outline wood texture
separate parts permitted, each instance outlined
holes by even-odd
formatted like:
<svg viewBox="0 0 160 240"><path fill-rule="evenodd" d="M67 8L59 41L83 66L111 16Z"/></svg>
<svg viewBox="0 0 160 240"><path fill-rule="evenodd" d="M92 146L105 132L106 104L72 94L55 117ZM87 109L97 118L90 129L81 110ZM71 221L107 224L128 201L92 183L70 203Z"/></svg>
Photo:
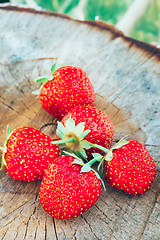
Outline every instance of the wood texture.
<svg viewBox="0 0 160 240"><path fill-rule="evenodd" d="M38 196L40 181L28 183L15 181L3 170L0 174L0 239L7 240L63 240L80 239L130 240L158 240L160 235L160 166L159 162L160 156L160 99L159 95L160 89L160 50L149 45L127 37L113 27L102 22L78 21L71 19L67 16L49 12L10 6L0 5L0 12L0 121L0 146L4 143L6 136L6 127L8 123L11 129L26 125L38 128L54 138L55 125L45 125L51 123L55 120L41 108L38 98L32 95L32 91L40 87L32 80L39 75L49 74L51 65L57 61L57 67L64 65L70 65L82 67L88 75L95 89L97 97L97 106L108 114L114 124L115 134L115 141L126 134L130 134L144 144L150 152L155 161L157 168L157 178L152 188L146 194L139 196L131 196L106 184L107 191L103 192L99 200L91 209L81 216L72 220L62 221L53 219L43 211L39 203Z"/></svg>

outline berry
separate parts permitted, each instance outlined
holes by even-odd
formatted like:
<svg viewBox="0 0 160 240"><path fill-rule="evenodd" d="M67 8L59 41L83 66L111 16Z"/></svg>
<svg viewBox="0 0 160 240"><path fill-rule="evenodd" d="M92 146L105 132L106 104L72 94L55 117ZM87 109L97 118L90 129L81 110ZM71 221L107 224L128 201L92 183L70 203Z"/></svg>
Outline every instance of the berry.
<svg viewBox="0 0 160 240"><path fill-rule="evenodd" d="M81 172L82 166L73 163L75 161L74 157L68 156L61 156L55 159L54 163L50 164L46 170L40 187L39 195L39 199L42 206L45 211L50 215L55 218L62 219L67 219L74 218L82 214L94 205L100 196L102 187L100 179L97 178L95 172L91 170L92 171L86 172Z"/></svg>
<svg viewBox="0 0 160 240"><path fill-rule="evenodd" d="M44 173L44 169L49 165L47 164L53 162L55 158L59 156L59 150L58 146L50 144L52 140L51 138L40 131L33 128L25 126L15 130L9 135L4 148L3 147L4 152L3 155L2 168L4 164L7 173L16 180L28 181L32 181L42 179Z"/></svg>
<svg viewBox="0 0 160 240"><path fill-rule="evenodd" d="M37 79L37 82L40 82L42 79L43 84L40 90L40 94L39 96L42 107L43 108L49 113L55 117L59 119L62 119L65 114L72 108L77 105L86 103L88 104L95 105L95 95L93 87L88 77L84 71L80 68L71 66L67 66L59 68L60 69L55 70L55 65L53 65L51 71L53 76L50 78L46 78L42 77ZM36 93L38 92L33 92Z"/></svg>
<svg viewBox="0 0 160 240"><path fill-rule="evenodd" d="M81 149L84 148L89 149L85 151L90 159L91 157L91 153L95 152L99 153L104 154L104 148L110 148L112 144L113 140L114 133L113 126L109 118L104 112L97 108L93 106L87 105L78 105L70 110L64 117L61 121L61 122L66 128L67 129L62 128L58 131L57 132L58 137L65 140L65 139L69 139L73 138L74 142L64 144L66 145L64 146L70 149L70 150L74 152L79 151L82 153ZM75 122L74 124L69 124L69 119L73 119L71 120ZM81 126L82 127L81 131L79 131L79 127ZM61 133L63 132L63 134L58 134ZM87 134L84 133L86 132Z"/></svg>
<svg viewBox="0 0 160 240"><path fill-rule="evenodd" d="M124 145L119 148L112 148L111 161L105 161L104 170L105 178L109 185L122 190L130 194L136 195L137 194L142 194L148 191L151 187L156 177L156 167L154 162L150 154L144 145L135 140L130 140Z"/></svg>

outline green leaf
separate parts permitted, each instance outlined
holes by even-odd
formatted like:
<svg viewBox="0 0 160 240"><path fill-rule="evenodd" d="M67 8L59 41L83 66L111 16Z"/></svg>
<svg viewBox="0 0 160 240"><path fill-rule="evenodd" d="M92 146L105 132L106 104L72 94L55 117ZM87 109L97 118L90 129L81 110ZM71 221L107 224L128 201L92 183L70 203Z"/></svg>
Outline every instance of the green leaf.
<svg viewBox="0 0 160 240"><path fill-rule="evenodd" d="M90 130L86 130L80 134L79 138L82 140L92 131Z"/></svg>
<svg viewBox="0 0 160 240"><path fill-rule="evenodd" d="M116 145L112 147L114 148L111 149L118 149L125 145L129 143L129 141L125 141L127 140L120 142Z"/></svg>
<svg viewBox="0 0 160 240"><path fill-rule="evenodd" d="M88 164L84 164L84 166L82 167L80 172L83 173L91 171L92 169Z"/></svg>
<svg viewBox="0 0 160 240"><path fill-rule="evenodd" d="M48 82L48 81L50 77L51 76L39 76L41 77L37 77L37 78L33 80L38 83L43 83ZM52 76L52 78L53 78L53 77Z"/></svg>
<svg viewBox="0 0 160 240"><path fill-rule="evenodd" d="M39 95L41 91L41 88L38 89L32 92L32 94L37 95Z"/></svg>
<svg viewBox="0 0 160 240"><path fill-rule="evenodd" d="M105 185L102 179L98 173L93 169L92 169L94 172L97 178L100 179L101 182L104 189L105 191L106 189Z"/></svg>
<svg viewBox="0 0 160 240"><path fill-rule="evenodd" d="M125 139L127 139L129 135L127 135L125 136L119 140L120 141L116 143L111 149L111 150L118 149L125 145L129 143L130 142Z"/></svg>
<svg viewBox="0 0 160 240"><path fill-rule="evenodd" d="M111 161L113 157L113 153L114 152L110 151L106 154L105 159L107 161Z"/></svg>
<svg viewBox="0 0 160 240"><path fill-rule="evenodd" d="M77 159L73 159L75 160L71 163L74 164L76 164L82 166L85 164L83 163Z"/></svg>
<svg viewBox="0 0 160 240"><path fill-rule="evenodd" d="M67 131L67 130L61 122L58 122L57 125L57 131L58 129L61 133L65 134ZM57 133L57 135L58 135L58 134Z"/></svg>
<svg viewBox="0 0 160 240"><path fill-rule="evenodd" d="M7 151L6 142L7 144L8 137L4 145L4 147L0 147L0 149L2 152L1 166L0 170L2 170L5 164L6 165L7 165L5 160L4 156ZM9 124L7 127L7 134L8 136L8 131L9 129L8 128ZM10 132L9 135L11 134Z"/></svg>
<svg viewBox="0 0 160 240"><path fill-rule="evenodd" d="M101 154L97 153L92 153L92 155L94 158L99 157L103 157Z"/></svg>
<svg viewBox="0 0 160 240"><path fill-rule="evenodd" d="M92 170L95 174L98 180L99 179L100 180L104 189L105 190L106 190L105 185L103 181L97 171L91 168L88 164L87 162L83 167L82 167L80 172L83 173L90 172Z"/></svg>
<svg viewBox="0 0 160 240"><path fill-rule="evenodd" d="M81 156L86 160L87 160L87 155L84 149L82 147L80 151L77 152L80 153Z"/></svg>
<svg viewBox="0 0 160 240"><path fill-rule="evenodd" d="M94 158L93 157L92 161L97 162L101 162L101 161L103 158L103 156L99 154L98 155L94 157L93 152L92 154Z"/></svg>
<svg viewBox="0 0 160 240"><path fill-rule="evenodd" d="M98 172L100 171L101 165L103 170L103 165L105 158L103 157L100 162L97 168ZM103 172L103 171L102 170L102 172Z"/></svg>
<svg viewBox="0 0 160 240"><path fill-rule="evenodd" d="M65 126L67 131L74 131L75 129L75 121L71 118L70 118L66 121Z"/></svg>
<svg viewBox="0 0 160 240"><path fill-rule="evenodd" d="M83 166L84 164L83 160L73 153L67 151L63 151L63 153L67 154L65 155L72 156L75 160L71 163L73 164L77 164Z"/></svg>
<svg viewBox="0 0 160 240"><path fill-rule="evenodd" d="M86 149L89 149L93 147L92 143L88 142L87 140L83 140L81 143L82 147Z"/></svg>
<svg viewBox="0 0 160 240"><path fill-rule="evenodd" d="M92 169L93 170L95 174L98 179L101 179L100 176L96 170Z"/></svg>
<svg viewBox="0 0 160 240"><path fill-rule="evenodd" d="M0 170L2 170L5 164L6 165L7 165L4 158L4 152L2 156L1 166Z"/></svg>
<svg viewBox="0 0 160 240"><path fill-rule="evenodd" d="M57 134L60 139L64 139L65 137L64 133L62 132L60 128L57 128L56 134Z"/></svg>
<svg viewBox="0 0 160 240"><path fill-rule="evenodd" d="M71 156L79 160L80 161L82 161L82 159L76 156L74 153L63 150L63 154L64 153L69 156Z"/></svg>
<svg viewBox="0 0 160 240"><path fill-rule="evenodd" d="M78 135L78 136L84 131L84 127L85 123L83 122L82 122L78 124L77 125L75 128L75 129L74 133Z"/></svg>
<svg viewBox="0 0 160 240"><path fill-rule="evenodd" d="M75 153L77 157L82 158L82 156L77 150Z"/></svg>
<svg viewBox="0 0 160 240"><path fill-rule="evenodd" d="M54 75L54 73L56 69L56 63L52 65L51 70L52 75Z"/></svg>
<svg viewBox="0 0 160 240"><path fill-rule="evenodd" d="M96 162L101 162L101 161L103 157L104 156L98 155L100 156L97 156L89 161L87 164L90 166L94 164Z"/></svg>
<svg viewBox="0 0 160 240"><path fill-rule="evenodd" d="M9 139L10 135L11 131L10 133L10 128L8 124L7 126L7 139Z"/></svg>

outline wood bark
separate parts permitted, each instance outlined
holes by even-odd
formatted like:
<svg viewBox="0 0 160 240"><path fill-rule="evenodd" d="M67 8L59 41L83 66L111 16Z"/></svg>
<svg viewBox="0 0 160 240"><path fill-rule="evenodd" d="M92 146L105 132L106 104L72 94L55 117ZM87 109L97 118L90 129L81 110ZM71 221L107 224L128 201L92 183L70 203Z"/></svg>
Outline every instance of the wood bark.
<svg viewBox="0 0 160 240"><path fill-rule="evenodd" d="M7 123L13 129L26 125L40 129L47 134L54 138L55 126L49 124L56 120L41 108L38 98L31 93L40 86L33 81L38 75L49 75L51 65L57 61L57 67L64 65L78 66L84 69L88 75L95 89L97 98L97 106L108 114L114 126L115 134L114 141L127 134L131 134L131 138L135 138L143 143L150 152L155 161L157 168L157 177L153 186L146 194L139 196L131 196L106 184L106 189L97 202L89 211L75 219L63 221L54 219L45 213L41 207L38 198L40 182L20 182L13 179L3 170L0 174L0 239L7 240L58 240L84 239L127 240L158 240L160 235L160 166L159 162L160 156L160 99L159 95L160 89L160 50L142 42L127 37L113 27L102 22L78 21L61 14L18 7L0 5L0 12L0 103L0 145L2 146L5 140Z"/></svg>

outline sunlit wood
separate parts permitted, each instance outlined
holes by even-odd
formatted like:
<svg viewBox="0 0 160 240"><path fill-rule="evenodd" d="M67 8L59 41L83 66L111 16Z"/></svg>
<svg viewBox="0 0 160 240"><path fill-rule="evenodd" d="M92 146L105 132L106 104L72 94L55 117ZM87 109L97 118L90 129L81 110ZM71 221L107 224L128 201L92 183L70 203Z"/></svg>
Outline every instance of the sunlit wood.
<svg viewBox="0 0 160 240"><path fill-rule="evenodd" d="M31 93L41 86L33 81L38 76L50 74L50 67L57 61L57 68L66 65L80 66L88 75L95 89L97 106L109 116L113 124L115 133L114 142L125 135L130 134L130 138L135 138L144 144L150 152L157 166L157 177L153 186L146 194L139 196L131 196L106 184L106 191L102 191L102 194L96 204L88 211L81 216L72 220L62 221L54 219L45 213L40 205L38 196L40 181L27 183L13 180L4 170L0 172L0 239L5 240L78 240L85 239L89 240L102 239L121 240L125 239L140 240L159 239L160 233L159 221L160 209L160 160L159 156L160 142L160 96L160 50L150 45L126 37L114 27L98 21L84 21L74 20L65 15L49 12L10 6L0 5L0 51L1 55L0 62L0 146L2 146L6 138L6 129L8 123L11 130L25 125L40 129L51 137L55 138L54 118L43 110L38 98Z"/></svg>

